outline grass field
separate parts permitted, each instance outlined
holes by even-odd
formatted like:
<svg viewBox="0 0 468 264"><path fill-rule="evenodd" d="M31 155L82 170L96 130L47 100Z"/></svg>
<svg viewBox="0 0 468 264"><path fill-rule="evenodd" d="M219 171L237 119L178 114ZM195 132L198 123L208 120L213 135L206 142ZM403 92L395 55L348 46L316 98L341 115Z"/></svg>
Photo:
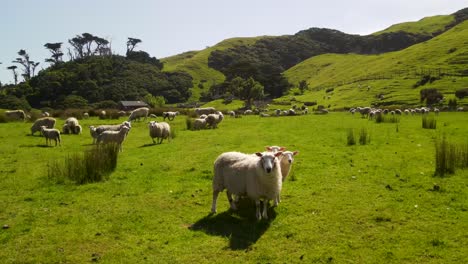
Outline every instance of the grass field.
<svg viewBox="0 0 468 264"><path fill-rule="evenodd" d="M5 227L0 230L0 259L3 263L300 263L466 263L468 259L468 170L460 170L444 178L434 176L435 140L444 135L453 143L468 144L468 113L444 113L437 117L437 129L422 129L421 116L402 116L399 123L377 123L346 113L270 118L247 116L235 119L227 117L216 130L189 131L185 129L185 116L180 116L170 122L177 135L173 140L159 145L153 145L145 122L135 122L119 156L117 168L105 182L79 185L70 182L59 184L47 177L47 164L91 147L92 140L87 129L80 135L63 135L62 147L45 147L45 138L28 135L31 123L0 123L0 224ZM300 152L296 157L291 174L283 186L282 201L278 207L269 209L270 221L256 222L254 204L244 199L238 212L230 212L224 192L218 198L218 214L210 215L212 166L216 157L223 152L235 150L250 153L263 150L266 145L280 145ZM368 144L347 146L347 135L351 128L357 135L363 128L371 135ZM121 121L81 120L83 126ZM58 120L57 128L62 126L64 120Z"/></svg>

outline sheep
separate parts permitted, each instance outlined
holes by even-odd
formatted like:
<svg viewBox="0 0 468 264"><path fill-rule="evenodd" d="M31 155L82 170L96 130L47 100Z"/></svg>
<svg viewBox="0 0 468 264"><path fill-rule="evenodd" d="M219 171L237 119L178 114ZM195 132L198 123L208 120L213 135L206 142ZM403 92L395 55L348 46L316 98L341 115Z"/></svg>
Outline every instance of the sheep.
<svg viewBox="0 0 468 264"><path fill-rule="evenodd" d="M40 115L43 117L48 117L51 115L47 112L44 112Z"/></svg>
<svg viewBox="0 0 468 264"><path fill-rule="evenodd" d="M104 144L111 143L115 143L118 145L120 153L122 150L122 144L126 137L130 129L127 125L122 125L119 131L112 131L108 130L103 132L97 136L97 144L98 146L101 142Z"/></svg>
<svg viewBox="0 0 468 264"><path fill-rule="evenodd" d="M140 120L141 117L144 117L144 121L146 121L147 118L149 113L149 108L145 107L141 107L136 109L131 112L129 117L128 120L130 122L134 120Z"/></svg>
<svg viewBox="0 0 468 264"><path fill-rule="evenodd" d="M282 182L284 182L289 174L291 169L292 164L294 160L294 156L298 154L300 152L296 151L283 151L282 154L279 159L280 163L282 179ZM280 193L278 193L278 195L275 200L274 205L277 206L281 200L280 197Z"/></svg>
<svg viewBox="0 0 468 264"><path fill-rule="evenodd" d="M198 117L201 119L206 119L208 116L209 115L203 114Z"/></svg>
<svg viewBox="0 0 468 264"><path fill-rule="evenodd" d="M79 125L79 124L78 120L74 117L70 117L65 120L65 124L68 125L68 126L72 132L76 129L74 128Z"/></svg>
<svg viewBox="0 0 468 264"><path fill-rule="evenodd" d="M42 135L45 137L46 141L46 145L49 146L49 142L50 144L52 139L53 140L55 141L55 146L57 146L57 141L60 146L61 144L61 140L60 131L57 129L54 128L50 129L46 127L48 126L40 126L41 131L40 129Z"/></svg>
<svg viewBox="0 0 468 264"><path fill-rule="evenodd" d="M281 174L278 157L283 153L281 152L274 153L270 152L258 152L253 155L244 154L239 152L226 152L217 157L214 164L214 174L212 186L213 188L213 198L211 210L212 214L216 212L218 193L226 189L228 199L231 209L237 210L231 195L246 195L250 198L255 201L256 207L256 216L257 220L268 219L267 208L269 200L274 200L280 192L282 187ZM264 199L263 212L260 214L260 200Z"/></svg>
<svg viewBox="0 0 468 264"><path fill-rule="evenodd" d="M88 119L89 117L89 113L85 112L84 114L83 112L83 117L84 119Z"/></svg>
<svg viewBox="0 0 468 264"><path fill-rule="evenodd" d="M122 111L118 111L118 113L117 113L119 117L122 117L127 115L127 113L125 111L121 110Z"/></svg>
<svg viewBox="0 0 468 264"><path fill-rule="evenodd" d="M105 110L102 110L99 115L100 120L101 119L105 119L107 114Z"/></svg>
<svg viewBox="0 0 468 264"><path fill-rule="evenodd" d="M158 117L154 114L150 114L149 117L153 118L157 118Z"/></svg>
<svg viewBox="0 0 468 264"><path fill-rule="evenodd" d="M282 111L280 109L276 109L275 111L275 115L278 116L280 116Z"/></svg>
<svg viewBox="0 0 468 264"><path fill-rule="evenodd" d="M121 124L115 125L101 125L97 127L92 126L88 127L90 128L90 135L92 136L93 140L93 144L97 143L96 142L97 137L103 132L106 131L118 131L120 130L122 126L127 126L129 129L129 131L131 127L131 123L127 121L125 121Z"/></svg>
<svg viewBox="0 0 468 264"><path fill-rule="evenodd" d="M180 113L177 111L175 112L163 112L163 119L164 121L167 117L169 121L170 121L174 120L175 116L176 116Z"/></svg>
<svg viewBox="0 0 468 264"><path fill-rule="evenodd" d="M249 109L244 111L244 115L249 115L253 114L253 111Z"/></svg>
<svg viewBox="0 0 468 264"><path fill-rule="evenodd" d="M193 129L196 130L204 129L205 128L207 123L205 118L197 118L199 119L195 119L193 125Z"/></svg>
<svg viewBox="0 0 468 264"><path fill-rule="evenodd" d="M265 146L266 150L274 153L285 151L286 149L285 147L275 146L266 146L266 148Z"/></svg>
<svg viewBox="0 0 468 264"><path fill-rule="evenodd" d="M25 112L22 110L8 110L4 112L7 119L12 120L20 120L24 121L26 118Z"/></svg>
<svg viewBox="0 0 468 264"><path fill-rule="evenodd" d="M260 113L260 115L258 116L263 117L270 117L270 115L266 113Z"/></svg>
<svg viewBox="0 0 468 264"><path fill-rule="evenodd" d="M199 116L203 114L207 114L206 115L215 113L216 111L214 107L207 107L205 108L195 108L195 112L197 116Z"/></svg>
<svg viewBox="0 0 468 264"><path fill-rule="evenodd" d="M165 122L160 122L152 121L150 122L149 123L149 134L153 141L153 144L156 144L154 138L157 138L158 144L161 144L164 139L168 139L170 142L171 135L171 131L170 126L169 124Z"/></svg>
<svg viewBox="0 0 468 264"><path fill-rule="evenodd" d="M41 131L41 126L45 126L50 129L53 128L54 128L56 121L54 118L50 117L45 117L37 119L31 127L31 135L34 135L35 132L40 131Z"/></svg>
<svg viewBox="0 0 468 264"><path fill-rule="evenodd" d="M434 110L433 110L435 114L435 115L439 115L440 111L438 108L434 108Z"/></svg>
<svg viewBox="0 0 468 264"><path fill-rule="evenodd" d="M224 118L223 114L219 111L218 111L214 114L209 114L206 119L207 125L208 126L212 128L217 128L217 126Z"/></svg>
<svg viewBox="0 0 468 264"><path fill-rule="evenodd" d="M68 124L64 124L62 128L62 134L70 134L71 132L70 128Z"/></svg>
<svg viewBox="0 0 468 264"><path fill-rule="evenodd" d="M228 113L230 116L235 118L236 117L236 113L235 112L231 110L232 111L228 111Z"/></svg>

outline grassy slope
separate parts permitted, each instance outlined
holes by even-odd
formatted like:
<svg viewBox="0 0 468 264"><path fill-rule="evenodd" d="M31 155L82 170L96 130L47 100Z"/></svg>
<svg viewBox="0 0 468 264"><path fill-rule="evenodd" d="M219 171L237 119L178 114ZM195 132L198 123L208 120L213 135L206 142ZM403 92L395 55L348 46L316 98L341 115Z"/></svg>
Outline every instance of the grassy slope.
<svg viewBox="0 0 468 264"><path fill-rule="evenodd" d="M444 71L465 70L468 62L468 20L452 29L426 42L415 45L403 50L379 55L335 54L327 54L314 57L299 64L285 72L285 76L294 84L306 79L312 91L295 98L302 101L316 101L320 104L329 105L333 108L361 105L367 105L377 101L376 96L383 93L386 100L380 101L395 105L408 104L419 104L419 91L423 88L436 88L442 91L448 98L452 97L456 89L468 87L468 78L446 77L427 85L415 89L411 87L420 79L414 73L422 68L431 69L440 69ZM332 94L326 94L324 88L336 88ZM382 76L389 79L378 79ZM457 49L451 52L453 48Z"/></svg>
<svg viewBox="0 0 468 264"><path fill-rule="evenodd" d="M410 33L428 35L432 35L433 33L438 32L445 30L445 26L449 24L454 21L454 15L439 15L437 16L426 17L418 21L401 23L393 25L388 28L384 30L373 33L372 35L378 35L386 33L403 31Z"/></svg>
<svg viewBox="0 0 468 264"><path fill-rule="evenodd" d="M468 115L464 113L443 113L438 116L438 130L422 130L420 116L404 116L399 124L377 124L346 113L332 113L326 116L317 115L277 118L244 117L240 119L226 118L217 130L185 131L185 117L180 116L170 123L178 135L172 142L151 146L145 122L134 123L119 159L118 168L106 182L78 186L71 184L56 184L47 179L47 162L88 148L91 141L89 134L63 136L63 146L58 148L43 148L44 138L28 136L30 123L0 123L0 225L9 225L9 229L0 229L0 259L5 263L82 263L96 261L103 263L269 263L357 262L362 263L464 263L468 257L466 249L468 222L468 204L467 171L459 170L455 175L444 178L434 177L434 138L445 132L451 141L466 142ZM270 210L271 221L255 223L253 205L245 203L241 212L230 214L224 193L218 199L218 214L210 216L212 164L217 155L225 151L237 150L249 153L261 150L267 145L283 145L300 152L295 161L291 175L284 185L280 207ZM356 129L367 128L371 135L371 145L346 147L346 133L349 128ZM83 127L104 122L91 118L81 122ZM441 186L441 191L432 191L434 184ZM59 120L57 126L61 126L64 120Z"/></svg>
<svg viewBox="0 0 468 264"><path fill-rule="evenodd" d="M202 82L205 89L214 84L220 83L224 81L225 77L222 73L209 67L208 66L208 58L211 53L216 50L222 50L242 45L250 45L254 43L259 39L263 38L265 37L254 37L252 38L233 38L225 40L213 46L200 51L192 51L169 57L161 59L164 63L164 71L173 71L178 70L187 72L194 78L193 82L194 86L192 90L192 99L196 101L199 97L202 90L197 85Z"/></svg>

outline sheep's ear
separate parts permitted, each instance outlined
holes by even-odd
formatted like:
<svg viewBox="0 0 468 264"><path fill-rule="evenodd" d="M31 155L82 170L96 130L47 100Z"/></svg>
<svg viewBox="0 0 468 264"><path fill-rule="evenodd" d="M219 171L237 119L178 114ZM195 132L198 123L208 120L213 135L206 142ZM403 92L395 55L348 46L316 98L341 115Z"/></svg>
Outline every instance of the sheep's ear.
<svg viewBox="0 0 468 264"><path fill-rule="evenodd" d="M282 155L284 153L280 151L276 153L275 152L275 157L278 157Z"/></svg>
<svg viewBox="0 0 468 264"><path fill-rule="evenodd" d="M280 147L279 151L283 151L287 149L284 147Z"/></svg>
<svg viewBox="0 0 468 264"><path fill-rule="evenodd" d="M258 152L256 153L255 153L258 157L262 157L263 156L262 153Z"/></svg>
<svg viewBox="0 0 468 264"><path fill-rule="evenodd" d="M298 151L294 151L293 154L294 156L298 154L299 152Z"/></svg>
<svg viewBox="0 0 468 264"><path fill-rule="evenodd" d="M266 150L271 151L271 147L267 146L266 145Z"/></svg>

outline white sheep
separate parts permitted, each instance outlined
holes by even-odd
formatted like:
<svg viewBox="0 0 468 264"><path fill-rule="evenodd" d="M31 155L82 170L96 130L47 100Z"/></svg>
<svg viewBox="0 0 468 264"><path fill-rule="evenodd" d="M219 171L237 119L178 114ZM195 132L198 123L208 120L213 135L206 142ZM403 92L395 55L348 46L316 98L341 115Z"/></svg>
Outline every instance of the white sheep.
<svg viewBox="0 0 468 264"><path fill-rule="evenodd" d="M286 148L285 147L275 146L266 146L265 148L267 149L265 150L275 153L282 151L281 152L286 150Z"/></svg>
<svg viewBox="0 0 468 264"><path fill-rule="evenodd" d="M157 118L158 117L154 114L150 114L149 117L153 118Z"/></svg>
<svg viewBox="0 0 468 264"><path fill-rule="evenodd" d="M47 112L44 112L40 115L43 117L48 117L51 115Z"/></svg>
<svg viewBox="0 0 468 264"><path fill-rule="evenodd" d="M50 129L53 128L54 128L56 121L54 118L50 117L45 117L37 119L31 127L31 135L34 135L35 132L40 131L41 131L41 126L45 126Z"/></svg>
<svg viewBox="0 0 468 264"><path fill-rule="evenodd" d="M282 188L281 173L278 158L283 152L272 153L272 152L255 153L255 156L236 152L228 152L220 155L215 161L214 165L213 190L212 213L216 213L217 200L218 194L226 188L227 194L231 209L237 210L231 195L246 195L256 203L256 218L259 220L263 218L268 220L267 209L269 200L275 200ZM264 200L262 214L260 211L260 200Z"/></svg>
<svg viewBox="0 0 468 264"><path fill-rule="evenodd" d="M57 141L60 146L61 144L61 139L60 132L59 130L54 128L50 129L45 126L41 126L41 134L45 137L46 141L46 145L49 146L49 142L50 144L52 139L53 140L55 141L55 146L57 146Z"/></svg>
<svg viewBox="0 0 468 264"><path fill-rule="evenodd" d="M106 111L104 110L102 110L99 115L100 120L101 119L105 119L107 115Z"/></svg>
<svg viewBox="0 0 468 264"><path fill-rule="evenodd" d="M131 123L127 121L125 121L121 124L115 125L101 125L97 127L92 126L88 127L90 128L90 134L93 139L93 144L95 144L97 138L102 132L107 131L118 131L120 130L122 126L127 126L129 129L129 131L131 127Z"/></svg>
<svg viewBox="0 0 468 264"><path fill-rule="evenodd" d="M177 111L175 112L163 112L163 119L164 121L167 117L169 121L175 120L173 119L180 113Z"/></svg>
<svg viewBox="0 0 468 264"><path fill-rule="evenodd" d="M144 117L144 120L145 122L149 114L149 108L147 107L141 107L136 109L131 112L129 117L128 120L130 122L134 120L140 120L141 117Z"/></svg>
<svg viewBox="0 0 468 264"><path fill-rule="evenodd" d="M82 126L81 125L77 125L76 127L75 125L75 128L73 132L74 134L78 134L78 135L82 133Z"/></svg>
<svg viewBox="0 0 468 264"><path fill-rule="evenodd" d="M103 132L97 136L97 146L101 143L105 144L110 143L115 143L118 145L120 153L122 150L122 144L126 137L130 129L130 128L124 125L122 125L119 131L112 131L108 130Z"/></svg>
<svg viewBox="0 0 468 264"><path fill-rule="evenodd" d="M214 107L207 107L205 108L195 108L195 112L197 116L199 116L203 114L205 114L206 115L215 113L216 111Z"/></svg>
<svg viewBox="0 0 468 264"><path fill-rule="evenodd" d="M228 110L228 114L232 117L236 117L236 115L235 111L230 110L229 112Z"/></svg>
<svg viewBox="0 0 468 264"><path fill-rule="evenodd" d="M83 112L83 117L84 119L88 119L89 117L89 113L85 112L84 114Z"/></svg>
<svg viewBox="0 0 468 264"><path fill-rule="evenodd" d="M282 154L279 159L280 161L281 172L282 178L282 182L284 182L289 174L294 160L294 156L298 154L300 152L296 151L283 151ZM280 201L281 201L279 193L277 197L276 197L274 205L277 206Z"/></svg>
<svg viewBox="0 0 468 264"><path fill-rule="evenodd" d="M79 125L79 124L78 120L74 117L70 117L65 120L65 124L67 125L70 130L70 133L75 133L75 127Z"/></svg>
<svg viewBox="0 0 468 264"><path fill-rule="evenodd" d="M149 128L149 132L150 136L152 139L154 144L156 144L154 138L157 138L158 144L161 144L164 139L168 139L170 142L171 135L171 131L170 126L169 124L165 122L161 122L151 121L148 126Z"/></svg>
<svg viewBox="0 0 468 264"><path fill-rule="evenodd" d="M4 112L7 119L12 120L19 120L24 121L26 118L25 112L22 110L8 110Z"/></svg>
<svg viewBox="0 0 468 264"><path fill-rule="evenodd" d="M206 128L206 126L207 122L205 118L197 118L199 119L195 119L193 124L193 128L194 130L198 130Z"/></svg>
<svg viewBox="0 0 468 264"><path fill-rule="evenodd" d="M208 126L212 128L217 128L218 124L224 119L222 112L218 111L214 114L209 114L206 119L207 125Z"/></svg>

